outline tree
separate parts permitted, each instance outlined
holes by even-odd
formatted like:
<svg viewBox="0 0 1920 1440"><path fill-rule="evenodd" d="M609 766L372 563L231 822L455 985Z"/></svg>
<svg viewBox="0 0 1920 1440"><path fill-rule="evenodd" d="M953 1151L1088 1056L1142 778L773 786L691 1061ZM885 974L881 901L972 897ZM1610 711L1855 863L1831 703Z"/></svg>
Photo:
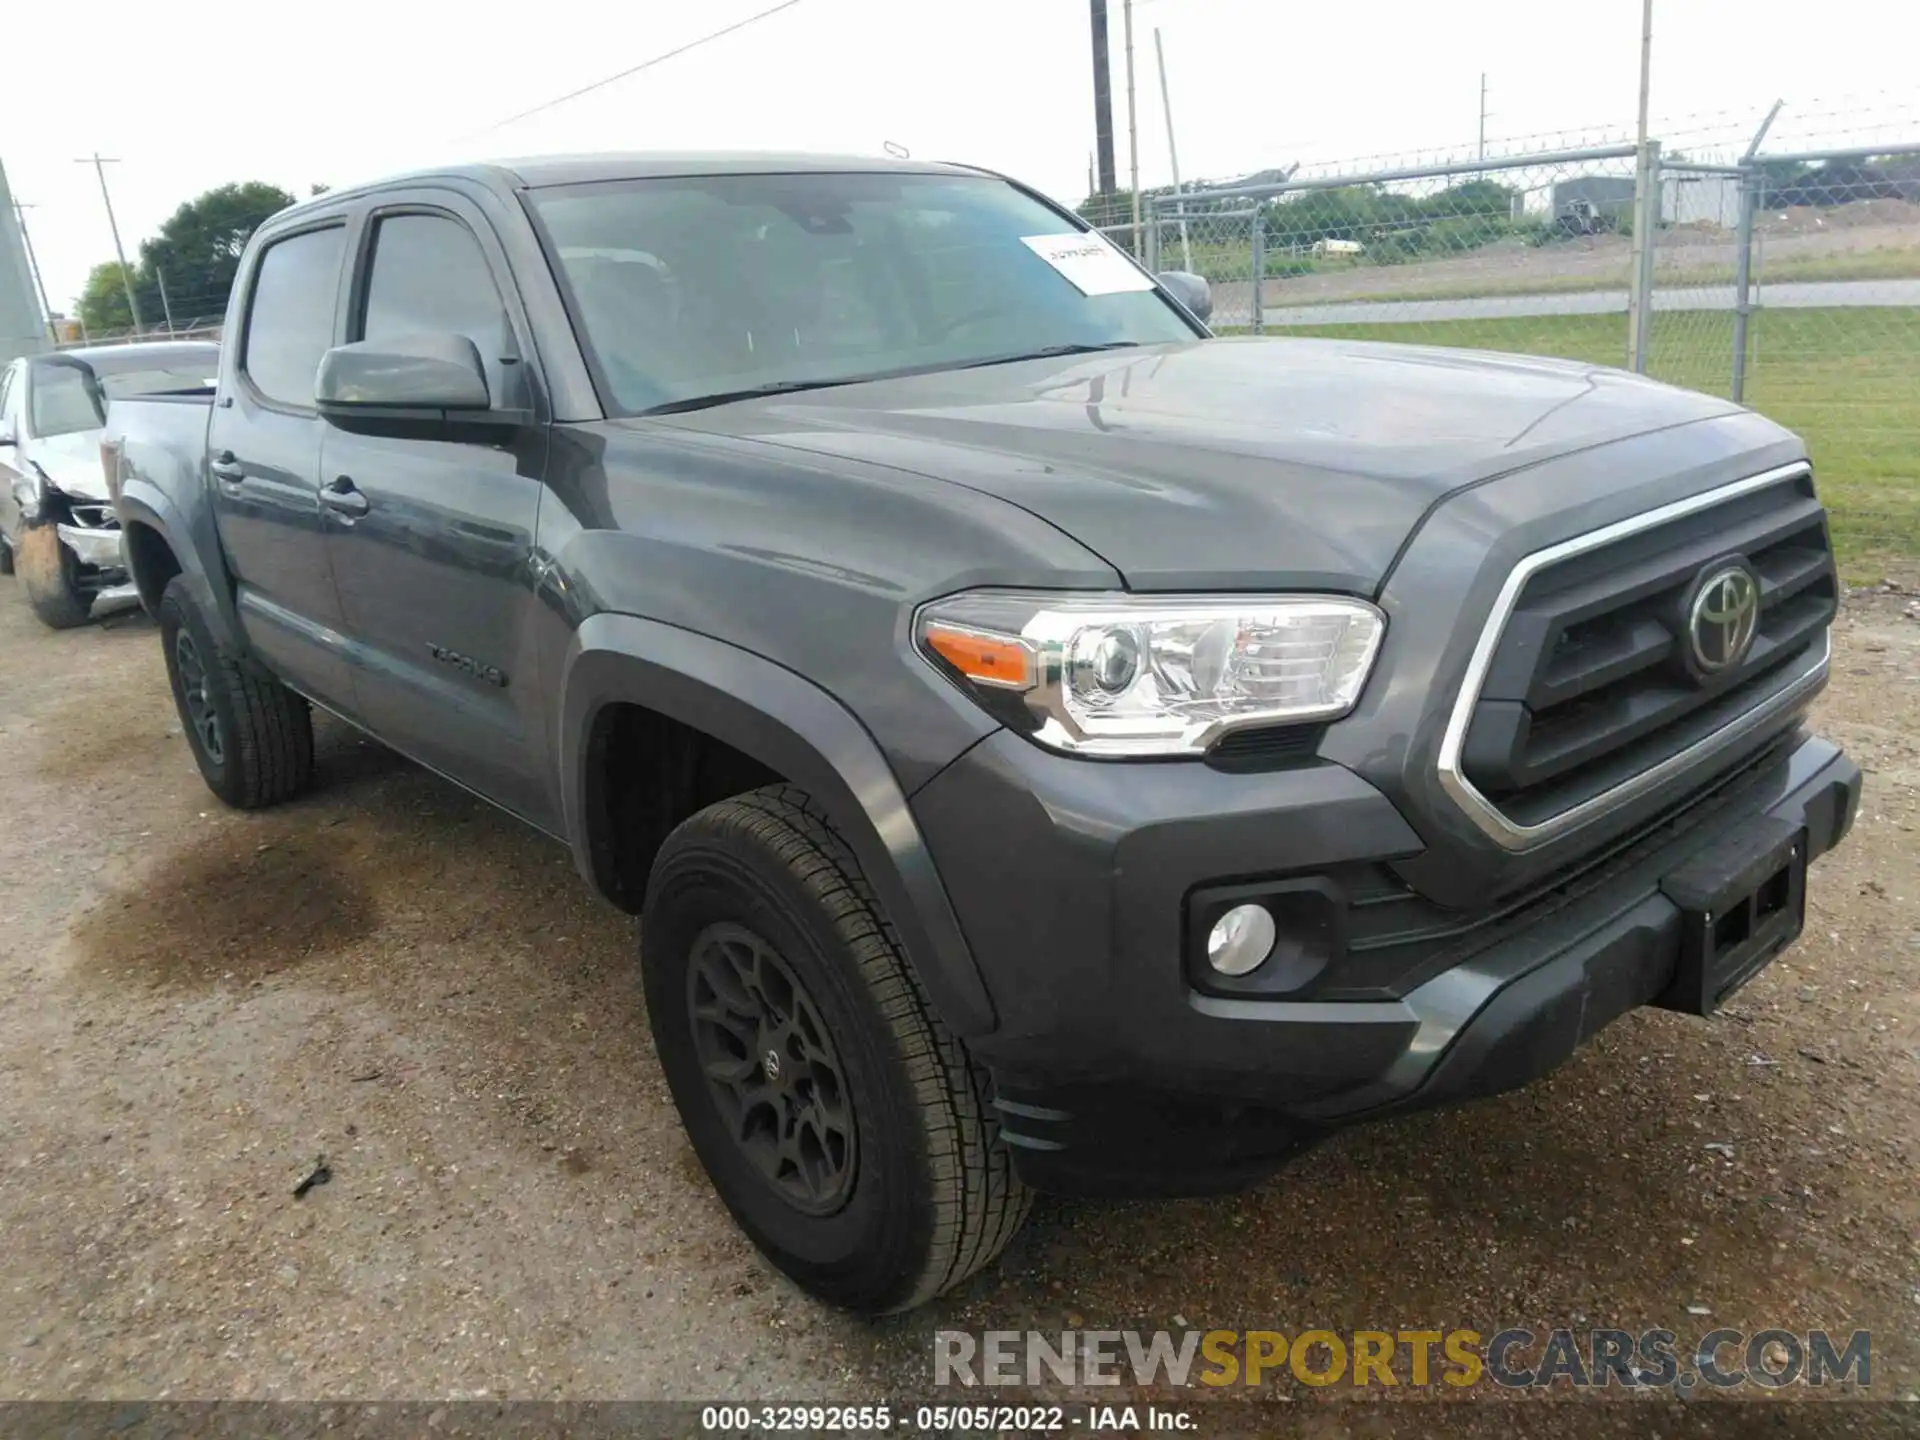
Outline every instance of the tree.
<svg viewBox="0 0 1920 1440"><path fill-rule="evenodd" d="M223 314L245 244L259 224L276 212L294 203L294 196L276 186L258 181L221 186L181 205L154 237L142 242L137 277L143 319L153 325L163 317L159 286L163 283L176 324L204 323Z"/></svg>
<svg viewBox="0 0 1920 1440"><path fill-rule="evenodd" d="M133 322L127 298L122 268L118 261L109 261L96 265L90 272L78 302L78 316L89 334L99 334L130 330Z"/></svg>
<svg viewBox="0 0 1920 1440"><path fill-rule="evenodd" d="M1451 186L1428 198L1423 207L1426 213L1437 219L1471 215L1493 216L1503 220L1509 218L1516 190L1486 179L1474 179Z"/></svg>

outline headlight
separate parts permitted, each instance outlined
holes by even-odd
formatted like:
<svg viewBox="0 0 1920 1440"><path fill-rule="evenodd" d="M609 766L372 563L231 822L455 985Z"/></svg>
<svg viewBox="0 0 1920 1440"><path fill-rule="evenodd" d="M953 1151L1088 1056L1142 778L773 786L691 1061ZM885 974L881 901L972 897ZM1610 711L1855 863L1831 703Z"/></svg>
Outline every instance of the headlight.
<svg viewBox="0 0 1920 1440"><path fill-rule="evenodd" d="M40 518L49 484L36 465L29 462L22 470L16 472L11 485L13 497L19 508L21 521L29 524L37 522Z"/></svg>
<svg viewBox="0 0 1920 1440"><path fill-rule="evenodd" d="M1365 601L1333 597L1141 597L980 591L931 602L915 616L916 642L927 657L966 687L983 706L1051 748L1097 757L1201 755L1225 731L1251 726L1329 720L1349 711L1360 695L1384 632L1384 616Z"/></svg>

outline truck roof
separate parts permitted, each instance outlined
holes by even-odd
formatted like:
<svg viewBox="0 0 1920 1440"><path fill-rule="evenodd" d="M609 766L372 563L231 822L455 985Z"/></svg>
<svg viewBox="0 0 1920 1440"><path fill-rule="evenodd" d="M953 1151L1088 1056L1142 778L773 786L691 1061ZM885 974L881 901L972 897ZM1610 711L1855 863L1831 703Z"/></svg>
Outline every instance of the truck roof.
<svg viewBox="0 0 1920 1440"><path fill-rule="evenodd" d="M282 216L366 193L430 180L465 179L504 189L536 188L601 181L698 175L873 172L973 174L984 173L966 165L885 157L765 151L659 151L655 152L612 152L515 158L432 167L381 178L326 193L283 212Z"/></svg>

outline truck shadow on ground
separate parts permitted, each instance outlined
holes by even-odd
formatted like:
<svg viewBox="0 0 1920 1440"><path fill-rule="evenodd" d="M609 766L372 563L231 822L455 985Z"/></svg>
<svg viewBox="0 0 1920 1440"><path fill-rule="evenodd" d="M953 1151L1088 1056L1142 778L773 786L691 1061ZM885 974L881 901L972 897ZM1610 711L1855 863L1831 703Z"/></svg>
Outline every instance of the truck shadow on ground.
<svg viewBox="0 0 1920 1440"><path fill-rule="evenodd" d="M803 1313L886 1368L924 1376L934 1328L1178 1327L1377 1328L1572 1323L1700 1329L1684 1307L1703 1304L1727 1325L1807 1327L1850 1319L1859 1283L1815 1260L1803 1235L1849 1207L1825 1169L1765 1150L1765 1131L1788 1111L1809 1123L1830 1098L1746 1064L1753 1041L1736 1027L1630 1015L1550 1080L1464 1109L1398 1120L1335 1137L1247 1195L1202 1201L1114 1204L1043 1201L1001 1264L923 1312L867 1326L821 1311L772 1274L730 1227L687 1148L654 1060L637 982L635 926L591 897L563 848L340 725L321 725L320 787L294 806L250 816L217 812L72 925L83 978L178 994L282 983L368 997L418 1045L383 1057L377 1034L354 1046L353 1069L381 1074L373 1090L404 1080L421 1055L437 1055L479 1102L482 1133L609 1204L668 1175L689 1204L713 1210L696 1252L659 1258L722 1296ZM374 1101L344 1070L327 1080L345 1096ZM397 1124L410 1099L398 1088L384 1092ZM1732 1145L1739 1161L1702 1149L1708 1140Z"/></svg>

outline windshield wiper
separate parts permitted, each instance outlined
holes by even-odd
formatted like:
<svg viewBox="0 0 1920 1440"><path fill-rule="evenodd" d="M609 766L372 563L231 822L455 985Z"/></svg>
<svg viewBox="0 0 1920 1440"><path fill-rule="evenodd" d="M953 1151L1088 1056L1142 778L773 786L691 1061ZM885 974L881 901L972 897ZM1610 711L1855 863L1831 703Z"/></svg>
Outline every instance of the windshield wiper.
<svg viewBox="0 0 1920 1440"><path fill-rule="evenodd" d="M974 368L1013 363L1022 361L1094 353L1131 348L1139 348L1141 342L1123 341L1053 345L1030 351L963 363L954 367L958 369Z"/></svg>
<svg viewBox="0 0 1920 1440"><path fill-rule="evenodd" d="M759 397L852 384L876 377L864 376L852 376L825 379L772 381L757 386L668 401L638 413L649 415L681 413Z"/></svg>

